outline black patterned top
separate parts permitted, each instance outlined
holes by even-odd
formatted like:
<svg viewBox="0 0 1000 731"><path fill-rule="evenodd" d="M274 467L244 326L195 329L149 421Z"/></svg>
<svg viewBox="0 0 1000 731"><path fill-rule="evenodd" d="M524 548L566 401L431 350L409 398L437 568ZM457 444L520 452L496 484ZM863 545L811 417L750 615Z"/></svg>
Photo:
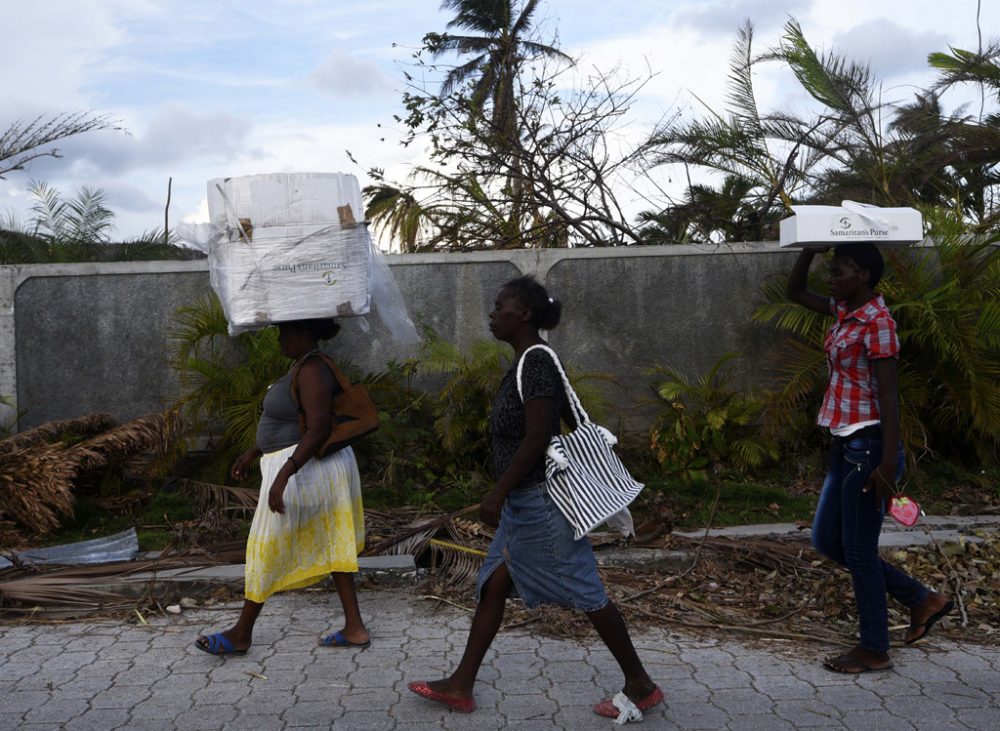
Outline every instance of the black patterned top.
<svg viewBox="0 0 1000 731"><path fill-rule="evenodd" d="M493 403L490 419L494 464L494 475L497 479L507 470L519 445L525 434L525 414L523 405L518 393L516 376L517 366L516 361L503 378ZM526 355L522 373L523 396L525 401L537 398L551 398L555 401L550 434L554 436L560 434L560 418L566 398L560 374L551 356L542 350L533 350ZM545 480L545 462L543 457L520 483L519 488Z"/></svg>

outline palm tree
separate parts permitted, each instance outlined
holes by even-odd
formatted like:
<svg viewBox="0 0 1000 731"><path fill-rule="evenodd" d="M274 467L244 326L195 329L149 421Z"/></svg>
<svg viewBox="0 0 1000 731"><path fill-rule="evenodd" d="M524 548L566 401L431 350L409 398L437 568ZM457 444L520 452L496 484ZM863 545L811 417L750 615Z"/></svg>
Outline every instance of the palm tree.
<svg viewBox="0 0 1000 731"><path fill-rule="evenodd" d="M427 211L414 196L412 190L396 187L384 183L365 187L363 193L366 203L365 215L374 225L388 233L390 240L399 240L402 253L411 253L420 250L421 246L418 242L422 238L422 234L429 224Z"/></svg>
<svg viewBox="0 0 1000 731"><path fill-rule="evenodd" d="M777 228L779 216L777 210L770 212L768 221L761 221L759 210L752 195L756 183L748 178L736 175L726 175L719 188L704 184L691 184L686 192L684 201L660 211L645 211L639 214L643 243L652 244L699 243L749 241L772 237Z"/></svg>
<svg viewBox="0 0 1000 731"><path fill-rule="evenodd" d="M521 137L522 129L517 89L520 70L525 61L541 58L572 62L571 58L557 48L530 39L534 14L538 6L537 0L467 0L444 0L440 9L456 11L456 15L446 29L462 29L476 35L428 34L423 41L435 59L450 51L473 57L451 69L443 81L439 96L446 97L467 83L472 83L471 95L468 101L471 121L488 120L491 145L497 154L511 160L503 188L508 191L512 204L509 221L518 222L525 211L535 217L541 216L531 190L532 184L523 173Z"/></svg>
<svg viewBox="0 0 1000 731"><path fill-rule="evenodd" d="M728 115L712 112L703 118L661 129L648 142L655 164L679 163L747 181L741 220L758 222L760 239L773 229L773 222L791 203L838 204L845 198L883 206L913 206L925 211L938 208L960 210L978 231L990 231L1000 217L996 201L1000 139L1000 114L976 121L966 116L945 113L935 92L918 93L911 103L891 107L880 99L880 85L869 66L832 53L818 53L808 42L798 22L790 20L779 46L759 56L751 53L752 27L748 22L739 32L730 68ZM819 114L800 118L785 112L763 113L757 106L750 72L755 64L774 60L787 66L807 94L822 106ZM973 81L1000 93L1000 47L992 47L979 55L953 49L953 55L932 54L931 61L942 73L938 88ZM663 212L686 216L699 211L711 197L709 188L690 184L685 203Z"/></svg>
<svg viewBox="0 0 1000 731"><path fill-rule="evenodd" d="M995 111L985 116L986 95L1000 103L1000 41L995 40L985 48L975 52L951 47L950 53L931 53L928 58L928 63L940 73L935 90L943 90L959 84L979 85L981 95L980 112L976 121L969 120L965 126L963 139L957 146L961 148L968 164L963 171L971 207L964 210L978 221L980 231L988 231L1000 225L1000 204L997 193L1000 185L1000 112Z"/></svg>
<svg viewBox="0 0 1000 731"><path fill-rule="evenodd" d="M50 238L91 244L96 243L107 243L113 224L114 214L106 205L106 198L103 190L90 188L86 186L81 187L74 198L64 199L58 190L43 182L32 182L30 191L35 200L31 210L35 215L35 224L38 232Z"/></svg>
<svg viewBox="0 0 1000 731"><path fill-rule="evenodd" d="M472 108L481 114L489 105L492 129L508 142L517 138L517 118L516 79L523 62L535 58L549 58L572 62L571 58L555 47L528 39L532 26L532 18L538 5L538 0L527 0L522 7L518 0L444 0L440 9L456 11L456 17L446 26L472 32L477 35L429 34L424 39L435 60L449 51L473 57L447 73L440 91L441 96L447 96L467 82L475 80L471 93Z"/></svg>
<svg viewBox="0 0 1000 731"><path fill-rule="evenodd" d="M971 83L980 85L984 90L988 90L1000 100L1000 41L994 41L986 49L976 52L953 48L950 54L942 52L932 53L928 56L928 63L942 74L937 85L942 88L962 83Z"/></svg>
<svg viewBox="0 0 1000 731"><path fill-rule="evenodd" d="M740 232L740 237L762 240L774 221L787 211L797 191L801 190L819 157L810 150L810 140L816 133L816 125L785 114L763 115L759 109L753 84L752 68L764 57L755 56L753 50L753 25L748 21L740 28L730 63L728 106L726 115L711 110L705 118L684 123L676 122L654 132L647 144L654 165L682 164L724 175L724 183L717 197L725 198L738 190L743 199L740 217L745 222L757 221L756 231ZM688 218L699 209L704 209L713 190L702 185L688 185L687 202L672 210Z"/></svg>

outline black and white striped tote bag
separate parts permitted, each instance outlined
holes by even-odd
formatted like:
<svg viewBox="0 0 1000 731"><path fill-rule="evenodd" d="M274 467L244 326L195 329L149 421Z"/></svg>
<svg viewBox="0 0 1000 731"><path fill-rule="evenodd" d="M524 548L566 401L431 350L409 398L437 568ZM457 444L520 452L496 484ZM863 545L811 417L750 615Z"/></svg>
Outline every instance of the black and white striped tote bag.
<svg viewBox="0 0 1000 731"><path fill-rule="evenodd" d="M574 538L578 541L599 525L624 512L630 527L632 522L626 508L645 486L632 477L612 449L618 441L610 431L592 422L583 407L554 351L542 344L527 349L518 364L516 376L519 395L523 402L522 375L524 356L533 350L542 349L551 356L560 374L566 394L577 424L576 428L569 433L553 437L546 453L546 476L549 493L556 505L574 528Z"/></svg>

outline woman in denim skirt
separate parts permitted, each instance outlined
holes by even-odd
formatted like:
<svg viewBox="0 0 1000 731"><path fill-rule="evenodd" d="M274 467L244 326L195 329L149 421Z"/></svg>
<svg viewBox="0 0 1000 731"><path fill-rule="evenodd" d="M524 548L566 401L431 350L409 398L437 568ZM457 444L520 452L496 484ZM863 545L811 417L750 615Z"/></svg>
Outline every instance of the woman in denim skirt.
<svg viewBox="0 0 1000 731"><path fill-rule="evenodd" d="M548 496L545 480L545 454L552 437L559 434L561 415L572 421L561 377L552 357L540 349L526 354L522 370L523 403L516 385L516 364L529 347L544 343L538 330L551 330L559 323L561 307L532 277L522 277L508 282L499 292L489 317L491 333L514 348L514 364L503 378L490 415L496 483L479 507L482 520L498 528L476 582L478 603L462 660L451 676L438 681L409 683L411 691L463 713L475 710L473 691L478 670L501 624L507 597L515 592L529 608L551 602L585 612L622 669L626 680L621 693L592 707L595 713L624 721L641 719L641 713L664 701L661 690L651 680L638 657L620 613L608 597L599 576L592 549L587 539L573 541L573 528Z"/></svg>
<svg viewBox="0 0 1000 731"><path fill-rule="evenodd" d="M830 467L822 489L812 527L812 542L817 551L850 570L860 625L860 643L845 654L825 659L824 666L836 672L853 674L890 668L887 593L910 610L910 623L903 640L908 645L926 636L934 624L954 608L951 601L879 557L878 543L886 506L902 473L904 458L900 437L897 391L897 361L900 346L894 321L876 287L885 266L881 254L872 243L851 243L835 247L827 279L831 297L827 298L807 291L807 274L815 254L827 252L828 248L802 250L790 275L787 296L800 305L836 319L825 340L829 380L817 422L832 432Z"/></svg>

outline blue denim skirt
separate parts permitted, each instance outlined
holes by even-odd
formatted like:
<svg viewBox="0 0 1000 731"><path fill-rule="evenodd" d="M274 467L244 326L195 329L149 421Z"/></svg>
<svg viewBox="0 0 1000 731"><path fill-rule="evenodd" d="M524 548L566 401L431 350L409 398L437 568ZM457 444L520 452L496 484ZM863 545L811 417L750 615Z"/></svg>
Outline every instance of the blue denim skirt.
<svg viewBox="0 0 1000 731"><path fill-rule="evenodd" d="M513 581L513 594L520 597L526 606L533 607L549 602L588 612L598 611L608 603L608 597L598 574L596 560L588 539L574 540L572 527L549 496L543 481L534 485L513 490L508 497L502 510L500 523L477 579L477 601L489 577L504 562Z"/></svg>

